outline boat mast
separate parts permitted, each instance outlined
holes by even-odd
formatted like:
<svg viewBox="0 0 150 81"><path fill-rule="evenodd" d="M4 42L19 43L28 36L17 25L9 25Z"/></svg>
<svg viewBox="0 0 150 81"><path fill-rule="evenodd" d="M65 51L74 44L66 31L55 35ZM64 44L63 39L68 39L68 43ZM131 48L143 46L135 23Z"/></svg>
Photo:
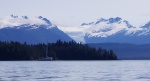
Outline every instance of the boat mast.
<svg viewBox="0 0 150 81"><path fill-rule="evenodd" d="M48 42L47 40L46 52L46 58L48 58Z"/></svg>

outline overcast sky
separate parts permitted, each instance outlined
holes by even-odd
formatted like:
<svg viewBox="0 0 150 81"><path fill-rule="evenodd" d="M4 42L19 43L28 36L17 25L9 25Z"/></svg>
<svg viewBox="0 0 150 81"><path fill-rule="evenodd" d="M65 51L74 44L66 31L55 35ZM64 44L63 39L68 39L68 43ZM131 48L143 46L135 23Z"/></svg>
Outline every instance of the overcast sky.
<svg viewBox="0 0 150 81"><path fill-rule="evenodd" d="M59 23L64 24L79 25L84 22L90 22L95 21L100 18L102 17L105 18L116 17L120 17L124 19L129 21L132 25L137 26L149 21L150 21L150 0L0 0L0 17L1 17L12 14L21 16L26 15L30 17L38 16L40 15L47 18L53 22L57 24Z"/></svg>

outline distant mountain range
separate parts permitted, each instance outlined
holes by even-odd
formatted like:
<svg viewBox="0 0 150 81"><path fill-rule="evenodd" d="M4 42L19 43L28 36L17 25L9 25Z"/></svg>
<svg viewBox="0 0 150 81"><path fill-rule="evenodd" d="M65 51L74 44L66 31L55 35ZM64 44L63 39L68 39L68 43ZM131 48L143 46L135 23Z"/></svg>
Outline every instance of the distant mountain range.
<svg viewBox="0 0 150 81"><path fill-rule="evenodd" d="M123 20L122 18L118 17L114 18L108 18L110 19L101 18L95 21L96 22L85 23L81 24L81 26L68 27L64 27L58 26L59 28L60 29L66 33L75 40L78 41L80 41L86 43L118 43L124 43L141 44L145 44L150 43L150 22L148 22L138 27L136 27L130 24L127 20ZM68 30L72 28L72 30Z"/></svg>
<svg viewBox="0 0 150 81"><path fill-rule="evenodd" d="M56 25L52 24L48 19L44 18L41 16L33 18L29 18L26 16L19 17L19 16L10 15L0 19L0 41L13 41L26 42L31 44L40 43L44 43L48 41L49 42L55 42L60 39L63 41L70 41L74 39L71 38L66 34L62 31L58 29Z"/></svg>
<svg viewBox="0 0 150 81"><path fill-rule="evenodd" d="M84 38L86 43L109 43L107 42L116 43L123 43L140 44L145 44L150 43L150 22L146 23L146 24L139 27L135 27L130 24L129 22L118 17L114 18L105 19L103 18L99 19L95 22L88 23L84 23L80 26L84 27L88 27L87 28L85 31L85 33Z"/></svg>
<svg viewBox="0 0 150 81"><path fill-rule="evenodd" d="M0 40L3 41L7 41L11 40L16 41L34 43L46 42L46 40L50 41L51 42L56 42L56 40L60 39L63 41L69 41L74 39L74 40L78 42L89 43L122 43L141 44L145 44L150 43L150 22L147 23L138 27L133 26L126 20L121 19L120 17L105 19L106 18L101 18L94 22L86 23L81 24L81 26L71 27L65 27L57 26L51 23L48 19L41 16L32 18L30 18L26 16L19 16L9 15L11 16L7 16L0 19Z"/></svg>

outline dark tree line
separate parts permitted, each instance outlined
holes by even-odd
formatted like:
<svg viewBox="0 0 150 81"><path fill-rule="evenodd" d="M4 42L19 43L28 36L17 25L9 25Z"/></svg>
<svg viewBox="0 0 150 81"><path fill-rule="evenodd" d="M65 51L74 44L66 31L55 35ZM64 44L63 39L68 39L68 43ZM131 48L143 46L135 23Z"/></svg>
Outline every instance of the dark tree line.
<svg viewBox="0 0 150 81"><path fill-rule="evenodd" d="M108 51L104 49L99 48L99 49L94 48L90 47L86 44L83 44L77 43L73 41L67 42L58 40L56 43L50 43L46 44L42 43L38 44L31 44L15 42L11 41L12 42L0 42L0 60L38 60L44 57L45 57L45 55L47 47L48 47L48 56L51 57L52 57L57 60L57 59L60 60L116 60L117 58L117 57L113 52L112 50Z"/></svg>

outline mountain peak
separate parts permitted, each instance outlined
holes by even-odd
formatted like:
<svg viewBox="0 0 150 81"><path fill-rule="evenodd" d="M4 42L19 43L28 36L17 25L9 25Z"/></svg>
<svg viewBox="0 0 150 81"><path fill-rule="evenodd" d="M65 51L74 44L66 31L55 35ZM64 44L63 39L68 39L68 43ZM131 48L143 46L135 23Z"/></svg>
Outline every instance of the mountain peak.
<svg viewBox="0 0 150 81"><path fill-rule="evenodd" d="M37 17L32 17L32 18L25 16L17 16L12 14L12 15L1 18L0 19L0 28L11 27L11 28L14 27L24 25L32 25L30 26L35 25L37 25L38 28L40 25L46 25L50 27L51 25L52 27L52 24L48 19L41 16Z"/></svg>
<svg viewBox="0 0 150 81"><path fill-rule="evenodd" d="M91 23L82 23L81 26L90 25L94 24L94 22L89 22Z"/></svg>
<svg viewBox="0 0 150 81"><path fill-rule="evenodd" d="M150 28L150 21L145 24L140 27L144 28Z"/></svg>
<svg viewBox="0 0 150 81"><path fill-rule="evenodd" d="M95 24L99 24L98 23L107 21L107 19L103 18L101 18L97 20Z"/></svg>
<svg viewBox="0 0 150 81"><path fill-rule="evenodd" d="M43 19L43 17L42 16L38 16L39 19Z"/></svg>
<svg viewBox="0 0 150 81"><path fill-rule="evenodd" d="M18 18L18 16L11 14L10 17L14 18Z"/></svg>
<svg viewBox="0 0 150 81"><path fill-rule="evenodd" d="M99 24L101 22L114 23L116 23L122 20L122 18L118 17L114 18L110 18L108 19L102 18L98 19L96 23L94 24Z"/></svg>
<svg viewBox="0 0 150 81"><path fill-rule="evenodd" d="M50 21L48 19L41 16L38 17L38 18L46 22L47 24L52 25Z"/></svg>
<svg viewBox="0 0 150 81"><path fill-rule="evenodd" d="M120 17L115 17L117 18L110 18L108 19L109 23L113 23L118 22L122 20Z"/></svg>
<svg viewBox="0 0 150 81"><path fill-rule="evenodd" d="M27 19L29 18L26 16L22 16L22 18Z"/></svg>

